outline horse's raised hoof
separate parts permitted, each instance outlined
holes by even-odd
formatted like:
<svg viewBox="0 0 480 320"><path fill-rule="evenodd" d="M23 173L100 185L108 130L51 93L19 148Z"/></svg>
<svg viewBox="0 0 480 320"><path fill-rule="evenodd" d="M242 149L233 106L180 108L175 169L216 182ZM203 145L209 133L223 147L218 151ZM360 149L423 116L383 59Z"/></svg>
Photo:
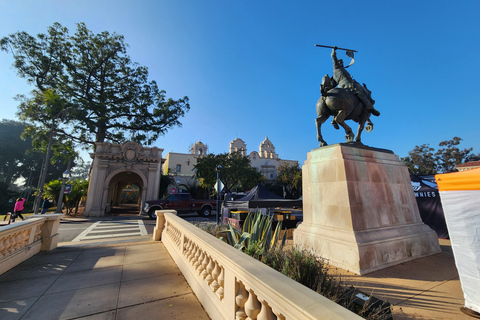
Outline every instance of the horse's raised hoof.
<svg viewBox="0 0 480 320"><path fill-rule="evenodd" d="M367 132L371 132L373 129L373 124L369 125L366 125L365 128L366 133Z"/></svg>

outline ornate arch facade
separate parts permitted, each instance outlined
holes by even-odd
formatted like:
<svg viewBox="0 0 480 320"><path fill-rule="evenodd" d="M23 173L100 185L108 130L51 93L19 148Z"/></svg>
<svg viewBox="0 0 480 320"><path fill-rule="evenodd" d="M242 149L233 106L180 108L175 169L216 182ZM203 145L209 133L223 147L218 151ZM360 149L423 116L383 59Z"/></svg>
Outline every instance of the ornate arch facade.
<svg viewBox="0 0 480 320"><path fill-rule="evenodd" d="M156 147L150 148L144 147L132 141L120 145L107 142L96 144L96 151L90 154L93 160L92 169L84 216L104 216L106 211L111 203L115 202L119 191L124 184L134 182L140 189L139 211L143 205L144 201L158 199L160 183L162 159L162 149Z"/></svg>

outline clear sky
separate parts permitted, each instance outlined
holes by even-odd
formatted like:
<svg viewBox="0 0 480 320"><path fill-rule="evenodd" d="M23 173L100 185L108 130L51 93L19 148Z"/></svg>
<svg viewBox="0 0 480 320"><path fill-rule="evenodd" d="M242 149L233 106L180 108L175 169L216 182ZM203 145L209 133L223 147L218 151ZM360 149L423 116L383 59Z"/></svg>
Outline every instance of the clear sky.
<svg viewBox="0 0 480 320"><path fill-rule="evenodd" d="M390 149L403 158L417 145L427 143L436 148L440 142L456 136L463 137L462 148L474 147L474 153L480 153L479 130L480 109L479 70L480 1L448 0L357 1L185 0L128 1L124 0L40 1L18 1L0 0L0 37L19 31L25 31L31 34L44 33L56 21L75 32L76 23L83 22L94 32L108 31L123 34L130 47L128 53L133 60L149 68L150 77L175 100L186 95L190 98L191 110L181 121L184 126L171 130L154 144L168 152L188 152L189 145L201 139L213 153L227 152L231 139L240 138L247 144L247 152L255 151L266 136L272 141L280 158L305 162L307 153L318 147L315 125L315 104L320 96L319 87L322 77L332 73L331 50L313 46L319 44L356 49L356 63L348 70L358 82L367 84L382 116L373 118L374 131L362 135L362 142L368 146ZM24 79L18 78L11 66L13 60L10 54L0 51L0 118L15 119L17 104L13 96L31 91ZM330 144L344 142L344 132L334 130L328 119L323 129L324 138ZM339 50L339 58L350 60ZM350 121L349 125L356 131L356 124Z"/></svg>

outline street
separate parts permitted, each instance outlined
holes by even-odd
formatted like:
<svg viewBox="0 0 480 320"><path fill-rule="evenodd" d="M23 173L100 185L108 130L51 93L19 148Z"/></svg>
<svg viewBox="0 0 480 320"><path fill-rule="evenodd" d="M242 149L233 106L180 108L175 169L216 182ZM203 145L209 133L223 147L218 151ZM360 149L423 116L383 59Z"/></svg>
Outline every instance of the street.
<svg viewBox="0 0 480 320"><path fill-rule="evenodd" d="M157 220L152 220L147 217L136 214L121 214L121 215L102 217L66 217L61 220L59 228L59 243L69 242L71 244L76 244L97 243L122 242L127 240L132 241L132 237L140 241L151 238ZM181 217L188 221L215 221L215 213L207 218L203 218L194 213L189 214L182 214Z"/></svg>

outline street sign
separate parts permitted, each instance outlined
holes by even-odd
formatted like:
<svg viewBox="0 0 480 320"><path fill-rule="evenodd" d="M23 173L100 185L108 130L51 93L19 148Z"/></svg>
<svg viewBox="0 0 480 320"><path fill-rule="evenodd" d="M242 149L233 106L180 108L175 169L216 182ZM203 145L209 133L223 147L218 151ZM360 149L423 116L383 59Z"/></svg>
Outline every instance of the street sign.
<svg viewBox="0 0 480 320"><path fill-rule="evenodd" d="M217 192L218 193L222 192L220 191L223 190L224 186L221 180L218 180L217 184L216 185L215 189Z"/></svg>

